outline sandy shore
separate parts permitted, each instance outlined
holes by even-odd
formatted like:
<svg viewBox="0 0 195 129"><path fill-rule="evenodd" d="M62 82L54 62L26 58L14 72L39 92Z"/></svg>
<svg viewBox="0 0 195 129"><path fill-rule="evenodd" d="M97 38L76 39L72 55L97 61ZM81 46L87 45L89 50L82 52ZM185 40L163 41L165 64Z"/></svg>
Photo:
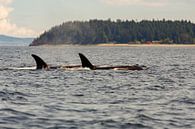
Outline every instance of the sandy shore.
<svg viewBox="0 0 195 129"><path fill-rule="evenodd" d="M118 46L133 47L195 47L195 44L99 44L96 46L109 46L107 47L111 46L109 47Z"/></svg>

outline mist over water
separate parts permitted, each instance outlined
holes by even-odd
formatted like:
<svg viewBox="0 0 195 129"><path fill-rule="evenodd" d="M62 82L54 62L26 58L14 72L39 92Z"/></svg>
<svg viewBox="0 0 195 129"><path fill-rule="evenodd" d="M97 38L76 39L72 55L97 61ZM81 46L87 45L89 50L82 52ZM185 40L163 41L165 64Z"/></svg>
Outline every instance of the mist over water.
<svg viewBox="0 0 195 129"><path fill-rule="evenodd" d="M87 129L116 128L127 129L131 128L136 129L176 128L195 128L195 47L108 47L86 46L64 46L48 47L0 47L0 128L14 128L18 129L37 128L46 128L50 129L54 128L65 129L63 128L80 129L82 128ZM87 70L72 70L66 71L62 69L50 70L12 70L6 69L12 67L28 67L35 66L35 62L30 54L36 54L43 58L45 62L52 66L59 65L63 65L80 64L78 53L82 53L86 55L93 64L102 65L131 65L138 64L147 66L148 70L138 71L110 70L99 70L95 71Z"/></svg>

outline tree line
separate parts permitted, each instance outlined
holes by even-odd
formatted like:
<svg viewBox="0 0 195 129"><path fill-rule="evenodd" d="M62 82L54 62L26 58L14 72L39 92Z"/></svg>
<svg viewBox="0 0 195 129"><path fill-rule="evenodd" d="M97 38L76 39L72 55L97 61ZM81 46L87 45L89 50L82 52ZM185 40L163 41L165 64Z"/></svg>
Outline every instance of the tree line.
<svg viewBox="0 0 195 129"><path fill-rule="evenodd" d="M150 42L167 43L186 44L195 43L195 24L189 21L185 20L176 21L168 20L162 19L164 20L144 20L140 21L130 20L132 21L124 20L124 21L119 19L115 21L110 20L112 19L104 20L100 20L94 19L96 20L82 21L76 21L66 22L58 26L53 27L48 31L44 32L29 45L35 45L50 44L54 45L61 44L88 44L111 43L143 43Z"/></svg>

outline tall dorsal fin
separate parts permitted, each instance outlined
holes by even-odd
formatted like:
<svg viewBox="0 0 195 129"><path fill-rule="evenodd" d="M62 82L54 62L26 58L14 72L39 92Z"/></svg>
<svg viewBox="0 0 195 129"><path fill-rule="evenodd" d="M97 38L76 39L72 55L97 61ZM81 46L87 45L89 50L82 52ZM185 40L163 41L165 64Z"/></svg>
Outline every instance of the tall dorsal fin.
<svg viewBox="0 0 195 129"><path fill-rule="evenodd" d="M36 69L44 69L48 67L48 66L39 56L32 54L31 56L35 59L36 63Z"/></svg>
<svg viewBox="0 0 195 129"><path fill-rule="evenodd" d="M95 69L95 68L87 58L81 53L79 53L80 59L81 59L82 67L86 67L91 69L91 70Z"/></svg>

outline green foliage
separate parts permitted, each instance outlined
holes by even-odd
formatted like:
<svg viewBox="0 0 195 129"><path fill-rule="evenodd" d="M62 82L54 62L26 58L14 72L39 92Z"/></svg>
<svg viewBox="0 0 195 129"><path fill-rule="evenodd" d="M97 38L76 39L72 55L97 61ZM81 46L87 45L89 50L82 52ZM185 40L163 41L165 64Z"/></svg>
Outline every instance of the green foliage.
<svg viewBox="0 0 195 129"><path fill-rule="evenodd" d="M183 21L185 20L177 21L173 21L162 19L164 20L153 20L151 21L145 20L138 22L133 21L135 20L129 21L123 21L119 19L115 21L111 21L110 19L106 20L98 20L93 20L82 22L81 21L67 22L60 25L52 28L48 31L41 34L38 38L33 41L31 45L54 44L93 44L113 42L116 43L121 43L144 42L161 41L161 43L189 43L194 43L195 35L195 25L189 21Z"/></svg>

